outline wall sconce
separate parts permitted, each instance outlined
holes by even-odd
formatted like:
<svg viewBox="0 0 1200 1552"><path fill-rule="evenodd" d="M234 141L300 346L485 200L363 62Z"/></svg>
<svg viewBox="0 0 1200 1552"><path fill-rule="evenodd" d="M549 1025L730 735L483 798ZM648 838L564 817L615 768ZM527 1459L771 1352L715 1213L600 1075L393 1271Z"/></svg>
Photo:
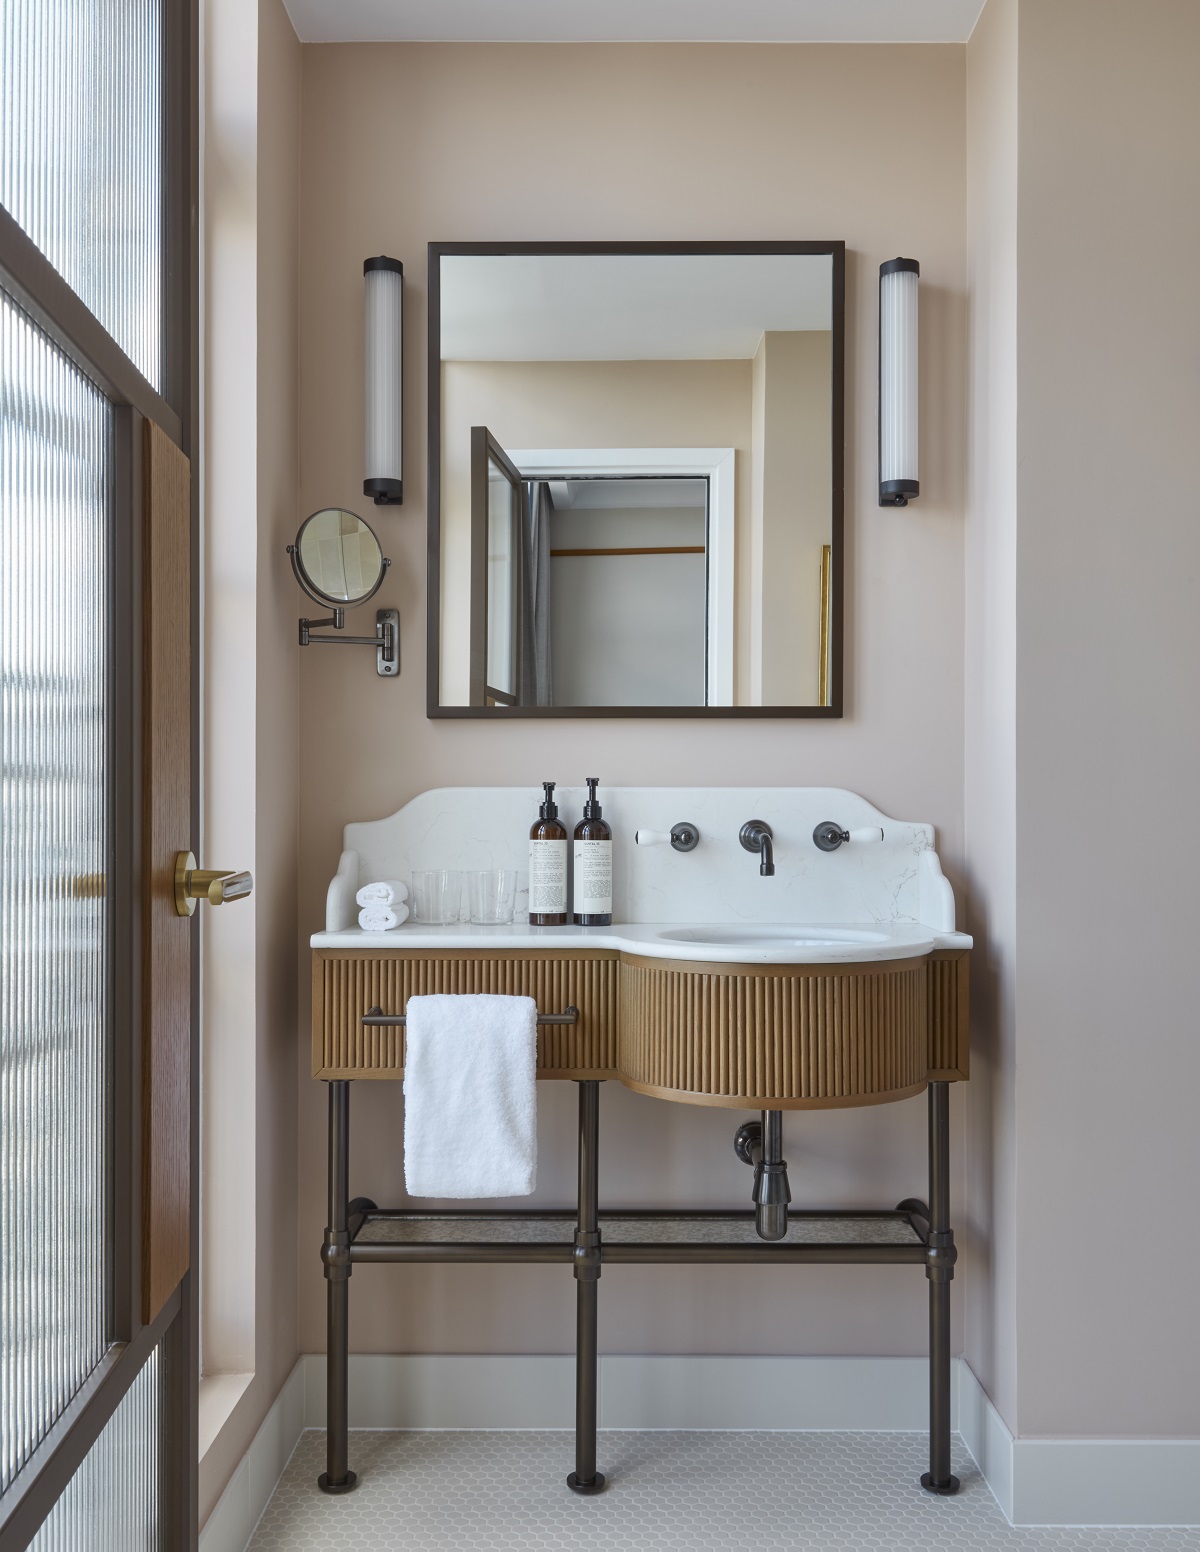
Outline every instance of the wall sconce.
<svg viewBox="0 0 1200 1552"><path fill-rule="evenodd" d="M913 259L897 258L880 265L879 296L878 437L879 505L903 507L919 493L918 464L918 291L919 263Z"/></svg>
<svg viewBox="0 0 1200 1552"><path fill-rule="evenodd" d="M365 461L364 494L372 497L377 505L402 504L402 425L403 266L399 261L384 255L364 260L365 324Z"/></svg>

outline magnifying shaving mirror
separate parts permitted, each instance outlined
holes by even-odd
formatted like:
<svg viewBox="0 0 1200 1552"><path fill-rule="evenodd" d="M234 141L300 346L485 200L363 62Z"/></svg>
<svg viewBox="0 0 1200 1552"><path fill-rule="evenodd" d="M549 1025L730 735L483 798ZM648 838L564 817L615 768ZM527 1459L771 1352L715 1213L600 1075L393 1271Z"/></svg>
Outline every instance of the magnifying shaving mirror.
<svg viewBox="0 0 1200 1552"><path fill-rule="evenodd" d="M317 634L317 628L329 626L337 633L344 630L346 608L363 605L377 593L391 564L369 524L348 509L326 508L313 513L301 525L294 544L287 547L295 578L304 592L317 603L332 608L328 617L299 620L299 644L369 645L377 649L377 673L383 677L399 677L399 615L396 609L377 609L374 636Z"/></svg>

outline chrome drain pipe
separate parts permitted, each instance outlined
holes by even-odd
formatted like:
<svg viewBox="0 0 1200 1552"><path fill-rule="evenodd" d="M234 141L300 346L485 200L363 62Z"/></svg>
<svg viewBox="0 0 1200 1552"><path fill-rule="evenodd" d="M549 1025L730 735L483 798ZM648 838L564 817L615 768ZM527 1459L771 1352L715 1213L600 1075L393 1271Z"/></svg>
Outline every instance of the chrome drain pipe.
<svg viewBox="0 0 1200 1552"><path fill-rule="evenodd" d="M755 1204L755 1229L760 1238L769 1241L777 1241L786 1238L788 1225L788 1205L791 1199L786 1162L782 1156L782 1111L763 1111L761 1121L743 1123L735 1136L735 1151L744 1163L753 1166L755 1171L752 1198Z"/></svg>

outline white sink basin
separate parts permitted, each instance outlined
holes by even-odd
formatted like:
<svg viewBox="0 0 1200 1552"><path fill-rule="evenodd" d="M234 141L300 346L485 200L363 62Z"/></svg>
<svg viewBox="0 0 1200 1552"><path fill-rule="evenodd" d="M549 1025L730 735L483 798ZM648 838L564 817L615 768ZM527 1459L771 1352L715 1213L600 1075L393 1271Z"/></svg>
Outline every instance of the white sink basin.
<svg viewBox="0 0 1200 1552"><path fill-rule="evenodd" d="M614 946L649 957L713 963L804 964L869 962L912 957L930 952L941 935L921 924L905 922L860 924L831 922L800 923L744 921L740 922L625 924L610 929Z"/></svg>
<svg viewBox="0 0 1200 1552"><path fill-rule="evenodd" d="M660 940L671 943L752 948L793 948L801 950L887 944L890 940L889 934L874 930L824 927L733 927L705 926L664 929L655 934Z"/></svg>

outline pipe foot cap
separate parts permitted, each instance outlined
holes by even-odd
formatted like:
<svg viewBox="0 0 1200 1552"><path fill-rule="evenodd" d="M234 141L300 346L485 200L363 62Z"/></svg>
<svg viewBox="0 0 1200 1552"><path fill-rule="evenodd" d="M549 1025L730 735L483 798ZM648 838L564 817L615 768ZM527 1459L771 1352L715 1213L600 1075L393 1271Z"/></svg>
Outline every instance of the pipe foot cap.
<svg viewBox="0 0 1200 1552"><path fill-rule="evenodd" d="M320 1490L331 1495L345 1494L354 1490L358 1482L357 1474L348 1470L344 1481L339 1483L332 1483L327 1472L321 1473L317 1480L317 1484Z"/></svg>
<svg viewBox="0 0 1200 1552"><path fill-rule="evenodd" d="M597 1472L593 1479L588 1482L580 1481L576 1473L572 1471L566 1479L568 1487L574 1492L583 1495L593 1495L604 1491L606 1484L606 1480L603 1474Z"/></svg>
<svg viewBox="0 0 1200 1552"><path fill-rule="evenodd" d="M921 1477L921 1484L923 1488L932 1493L942 1496L951 1496L958 1493L961 1485L958 1478L951 1475L943 1482L936 1482L930 1473L924 1473Z"/></svg>

